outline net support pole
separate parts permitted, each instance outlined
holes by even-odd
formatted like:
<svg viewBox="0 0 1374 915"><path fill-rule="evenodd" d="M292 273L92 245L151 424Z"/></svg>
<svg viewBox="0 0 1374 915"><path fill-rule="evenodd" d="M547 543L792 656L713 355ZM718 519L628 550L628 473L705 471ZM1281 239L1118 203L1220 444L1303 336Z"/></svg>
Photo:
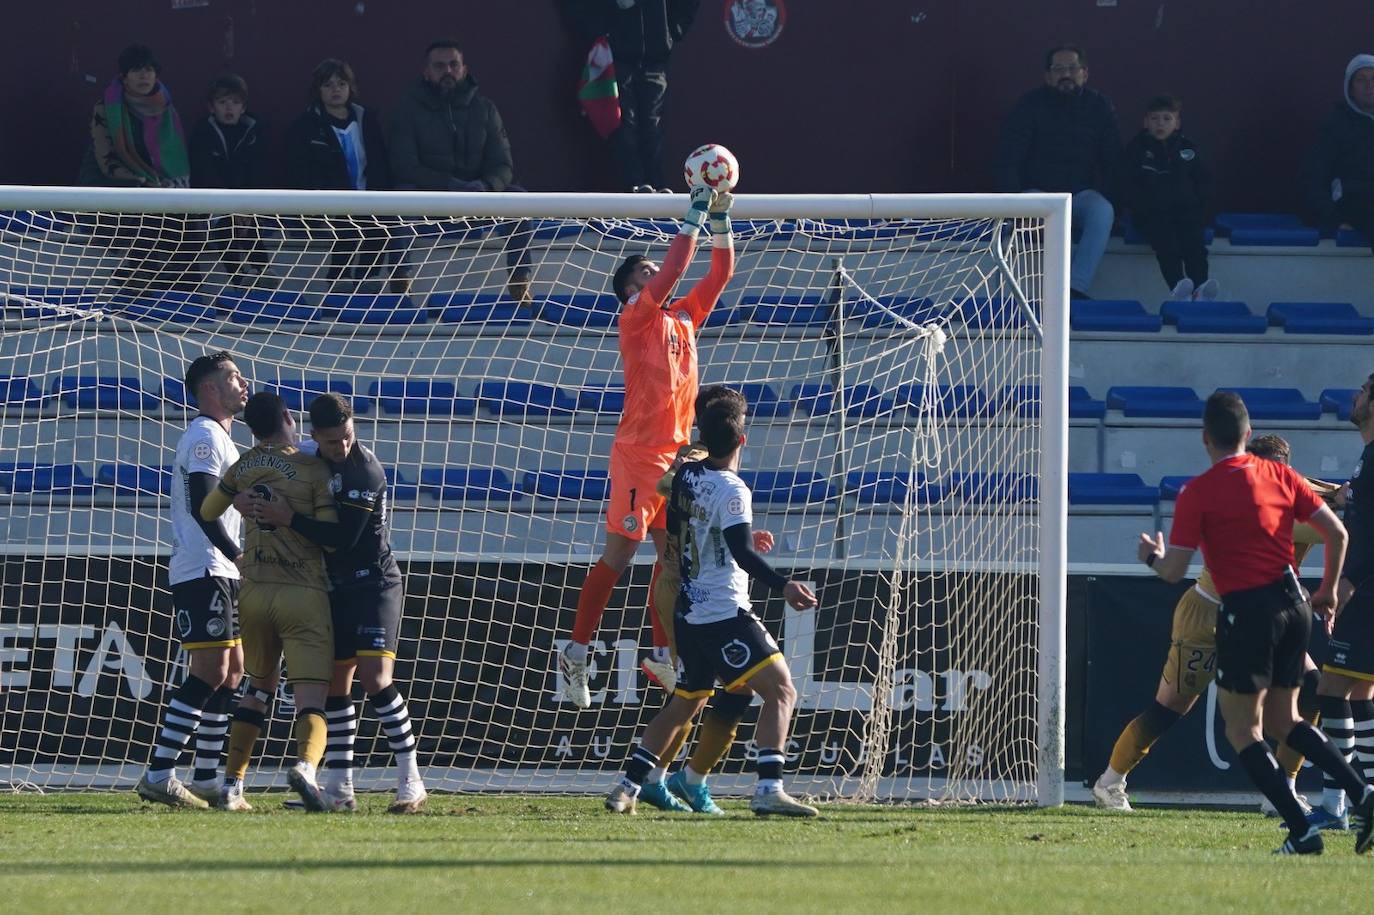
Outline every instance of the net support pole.
<svg viewBox="0 0 1374 915"><path fill-rule="evenodd" d="M1065 725L1065 675L1067 555L1068 363L1069 328L1070 196L1054 194L1045 217L1044 269L1042 318L1043 336L1041 391L1042 442L1040 492L1040 572L1039 669L1037 693L1037 802L1041 807L1060 806L1064 801Z"/></svg>

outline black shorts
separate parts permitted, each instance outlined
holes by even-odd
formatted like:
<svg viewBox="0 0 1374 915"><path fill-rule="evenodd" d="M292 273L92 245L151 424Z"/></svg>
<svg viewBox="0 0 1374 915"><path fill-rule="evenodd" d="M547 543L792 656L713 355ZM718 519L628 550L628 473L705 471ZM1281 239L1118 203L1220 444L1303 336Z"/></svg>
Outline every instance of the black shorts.
<svg viewBox="0 0 1374 915"><path fill-rule="evenodd" d="M335 646L335 661L351 661L360 656L378 656L395 658L399 640L399 632L404 600L404 587L399 581L376 586L351 587L332 592L330 598Z"/></svg>
<svg viewBox="0 0 1374 915"><path fill-rule="evenodd" d="M239 580L206 575L200 578L170 585L173 601L175 628L182 648L188 650L231 647L240 644L238 610Z"/></svg>
<svg viewBox="0 0 1374 915"><path fill-rule="evenodd" d="M1374 680L1374 588L1362 585L1355 592L1336 618L1334 629L1328 642L1327 658L1323 666L1324 671L1365 680Z"/></svg>
<svg viewBox="0 0 1374 915"><path fill-rule="evenodd" d="M1306 596L1292 572L1266 586L1223 595L1216 630L1217 659L1216 680L1218 687L1240 694L1253 694L1266 687L1295 688L1301 684L1305 655L1312 626L1312 612Z"/></svg>
<svg viewBox="0 0 1374 915"><path fill-rule="evenodd" d="M683 667L683 675L674 691L675 695L690 699L712 695L717 679L727 690L738 687L781 654L778 646L759 620L750 610L740 609L735 617L711 623L695 624L688 622L680 615L676 616L674 629L677 653Z"/></svg>

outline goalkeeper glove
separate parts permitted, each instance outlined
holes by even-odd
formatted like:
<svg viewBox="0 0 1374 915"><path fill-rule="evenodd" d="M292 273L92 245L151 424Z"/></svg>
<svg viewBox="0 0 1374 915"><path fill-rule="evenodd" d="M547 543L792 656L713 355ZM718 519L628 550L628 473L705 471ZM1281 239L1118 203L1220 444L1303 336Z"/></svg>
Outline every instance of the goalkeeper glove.
<svg viewBox="0 0 1374 915"><path fill-rule="evenodd" d="M699 232L706 220L709 209L715 198L715 192L708 187L700 186L692 189L690 194L691 204L687 214L683 219L686 224L683 231L694 236Z"/></svg>
<svg viewBox="0 0 1374 915"><path fill-rule="evenodd" d="M713 235L719 236L731 234L731 224L729 212L734 200L732 194L728 192L718 192L710 207L709 212L710 229Z"/></svg>

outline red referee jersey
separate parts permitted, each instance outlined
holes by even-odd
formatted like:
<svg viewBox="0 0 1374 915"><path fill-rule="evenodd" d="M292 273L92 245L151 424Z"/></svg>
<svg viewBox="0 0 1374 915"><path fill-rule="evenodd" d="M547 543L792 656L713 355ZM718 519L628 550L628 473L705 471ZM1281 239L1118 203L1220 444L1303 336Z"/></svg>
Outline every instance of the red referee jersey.
<svg viewBox="0 0 1374 915"><path fill-rule="evenodd" d="M1174 547L1202 550L1205 566L1211 571L1219 596L1268 584L1278 580L1285 569L1294 563L1293 523L1308 520L1323 504L1302 476L1285 464L1245 454L1223 460L1189 482L1179 494L1168 544Z"/></svg>

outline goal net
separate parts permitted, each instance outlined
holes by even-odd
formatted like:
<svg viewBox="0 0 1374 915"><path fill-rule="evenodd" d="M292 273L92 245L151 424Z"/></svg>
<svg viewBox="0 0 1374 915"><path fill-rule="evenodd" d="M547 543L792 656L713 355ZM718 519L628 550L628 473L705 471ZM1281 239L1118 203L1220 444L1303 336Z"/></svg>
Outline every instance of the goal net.
<svg viewBox="0 0 1374 915"><path fill-rule="evenodd" d="M652 549L646 544L614 593L593 647L593 707L581 712L564 699L555 654L568 637L581 581L604 544L608 457L624 398L610 275L628 254L661 258L686 206L682 196L352 194L0 188L0 550L0 783L54 787L131 787L147 761L166 694L185 676L168 588L170 466L177 441L196 411L180 381L190 359L227 349L256 390L275 389L297 410L325 389L352 397L359 437L389 469L391 535L407 581L397 678L411 705L423 774L431 790L600 792L610 784L641 728L665 700L637 670L650 642L647 608ZM754 492L755 527L775 535L772 564L816 589L819 608L797 613L756 585L755 608L782 645L799 694L785 765L790 790L817 797L1059 803L1061 797L1067 204L1060 196L1009 197L740 197L734 210L736 273L697 339L702 384L731 383L751 404L742 475ZM294 708L281 690L249 784L283 782ZM390 783L388 746L365 702L355 751L360 788ZM744 788L753 780L752 713L713 781L717 794ZM703 276L709 255L700 251L676 293ZM252 442L239 421L232 435L242 450Z"/></svg>

